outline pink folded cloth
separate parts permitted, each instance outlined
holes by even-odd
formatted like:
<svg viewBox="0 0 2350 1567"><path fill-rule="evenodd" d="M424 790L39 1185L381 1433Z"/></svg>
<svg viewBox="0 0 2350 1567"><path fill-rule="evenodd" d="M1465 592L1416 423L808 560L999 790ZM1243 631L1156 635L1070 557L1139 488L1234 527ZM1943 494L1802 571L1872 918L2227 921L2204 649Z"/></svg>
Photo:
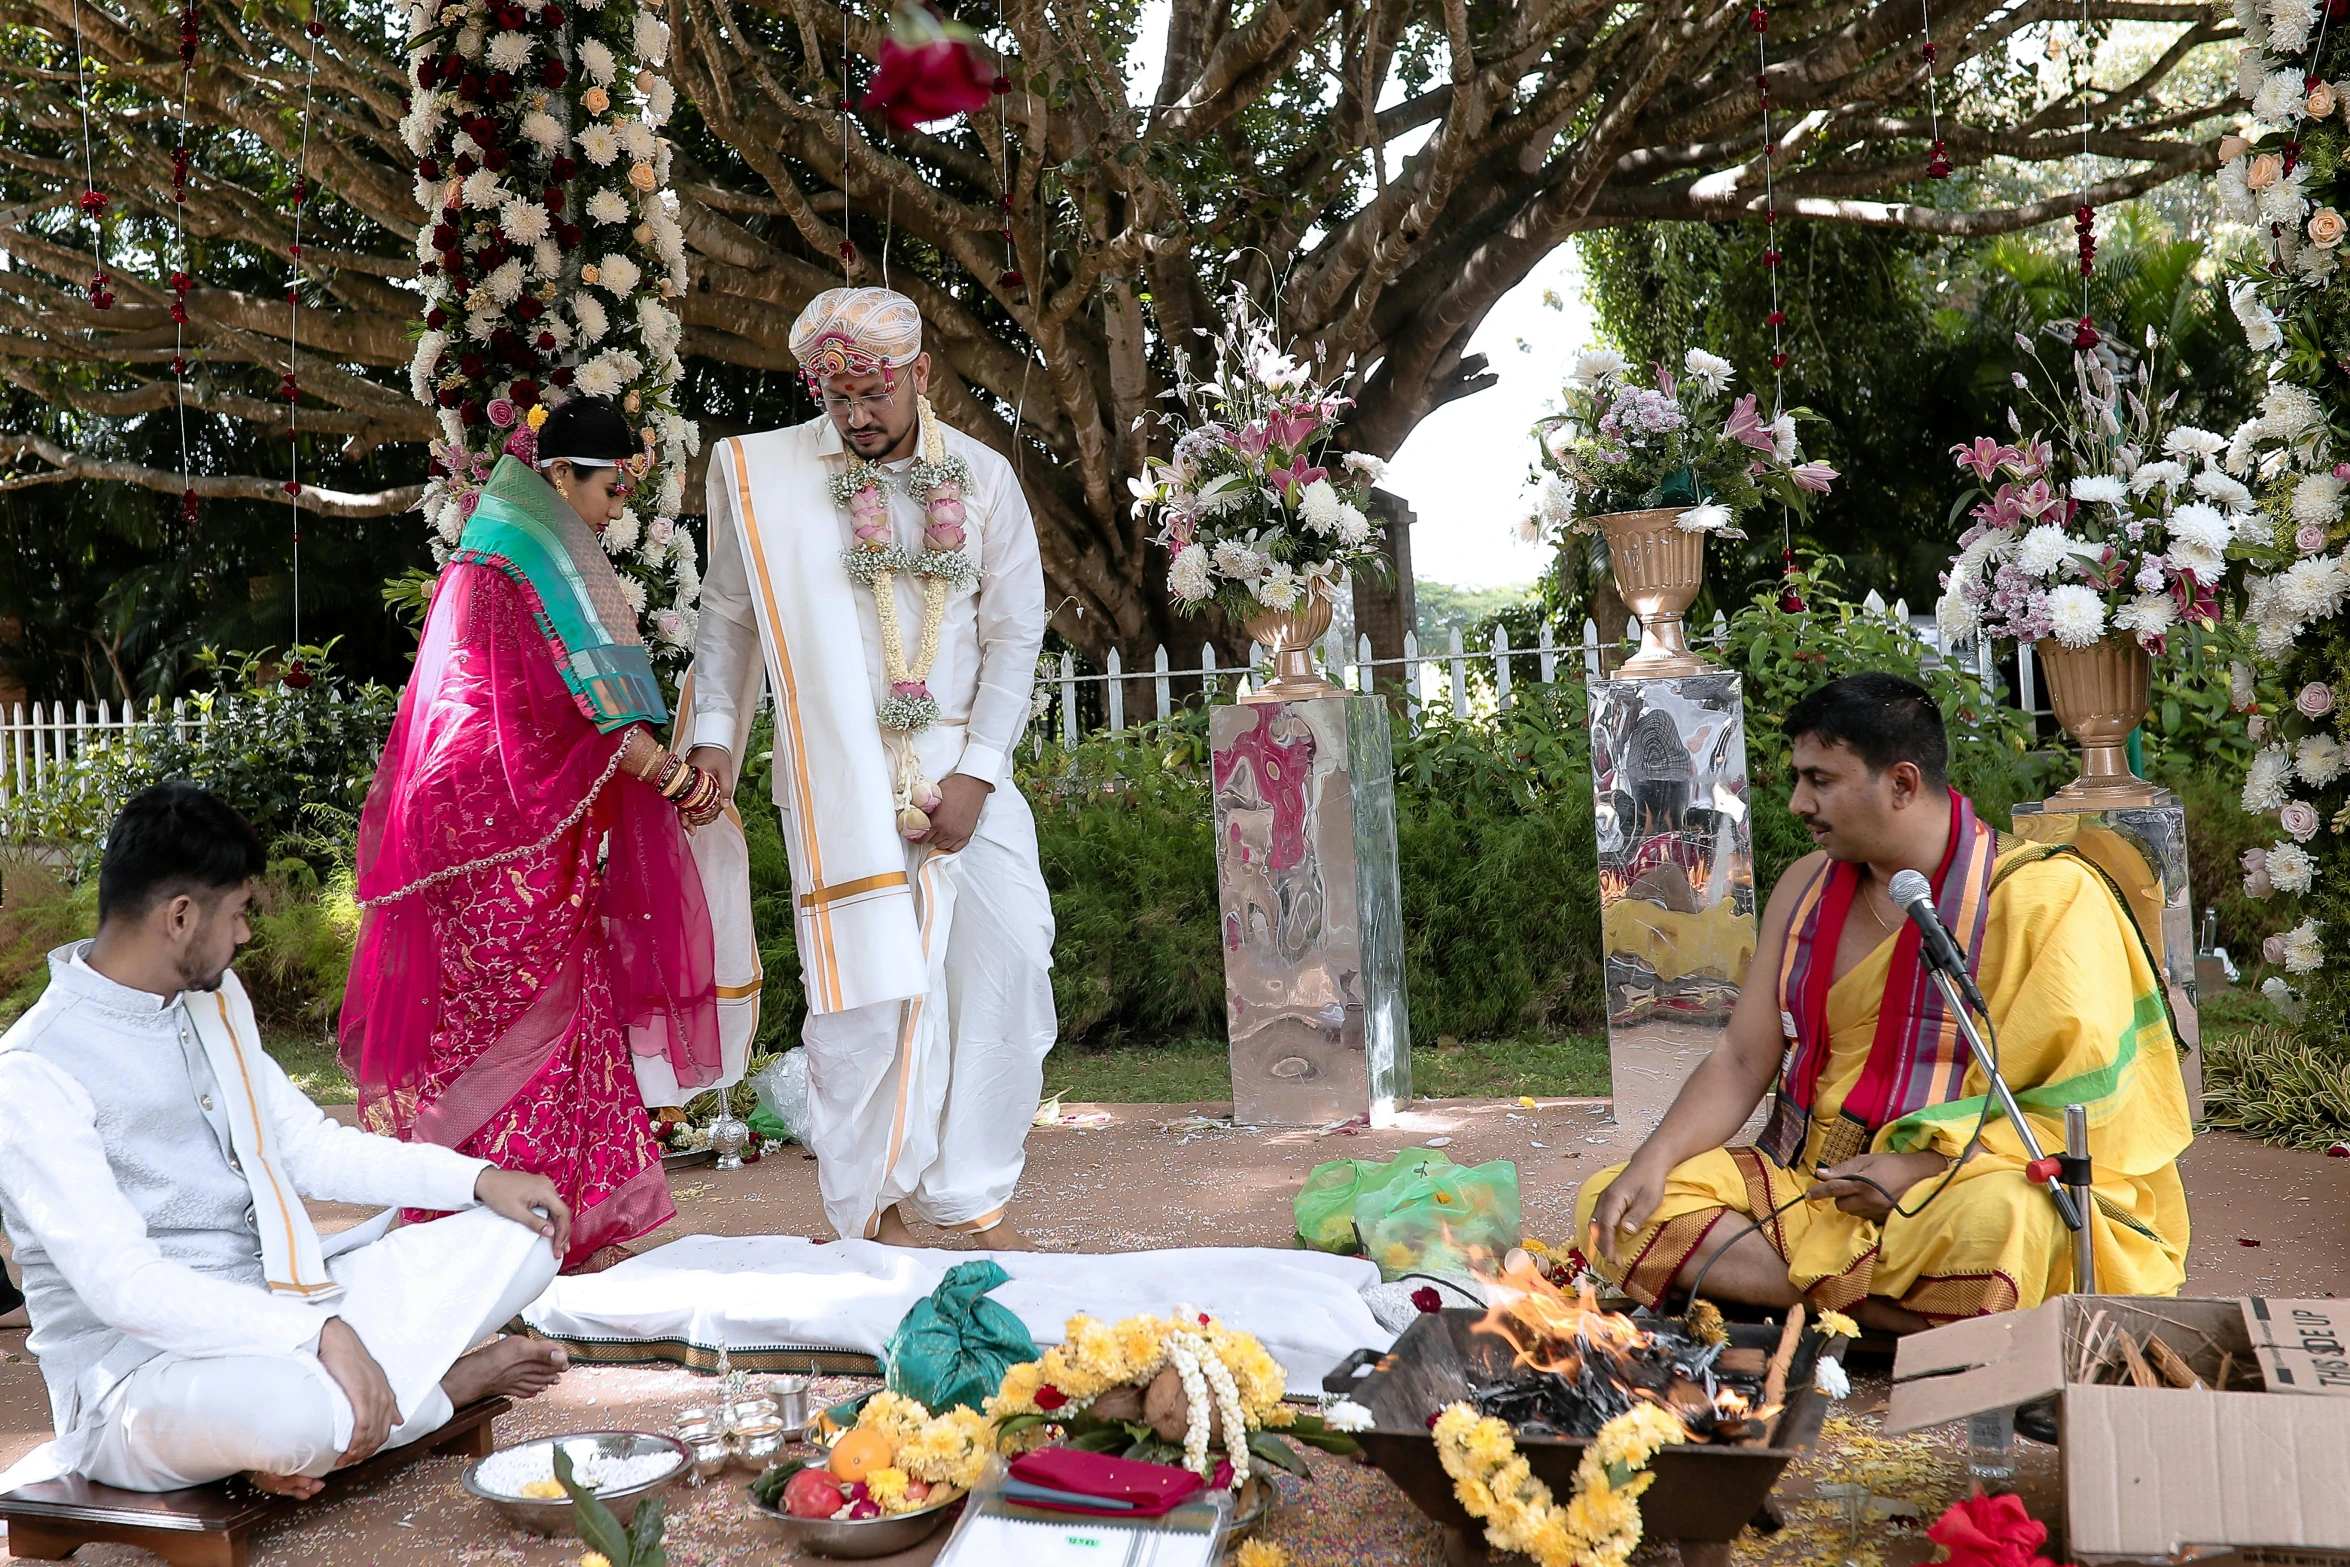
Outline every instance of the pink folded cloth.
<svg viewBox="0 0 2350 1567"><path fill-rule="evenodd" d="M1129 1505L1096 1509L1034 1500L1022 1504L1099 1516L1152 1518L1162 1516L1199 1493L1204 1484L1199 1476L1179 1467L1136 1461L1064 1447L1050 1447L1016 1457L1009 1466L1012 1477L1025 1483ZM1229 1465L1219 1466L1218 1484L1229 1484Z"/></svg>

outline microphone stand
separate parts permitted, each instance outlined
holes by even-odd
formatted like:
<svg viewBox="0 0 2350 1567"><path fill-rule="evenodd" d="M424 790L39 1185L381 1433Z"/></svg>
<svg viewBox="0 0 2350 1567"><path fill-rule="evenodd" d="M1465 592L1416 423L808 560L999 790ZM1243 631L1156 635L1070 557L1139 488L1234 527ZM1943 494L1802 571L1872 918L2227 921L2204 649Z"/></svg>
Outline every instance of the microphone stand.
<svg viewBox="0 0 2350 1567"><path fill-rule="evenodd" d="M1949 975L1939 965L1927 964L1977 1064L1984 1071L1993 1095L2014 1127L2033 1165L2045 1168L2051 1164L1998 1067L1995 1057L1986 1047L1976 1029L1967 1004ZM2077 1234L2085 1232L2084 1217L2072 1194L2053 1171L2040 1182L2056 1206L2067 1229Z"/></svg>

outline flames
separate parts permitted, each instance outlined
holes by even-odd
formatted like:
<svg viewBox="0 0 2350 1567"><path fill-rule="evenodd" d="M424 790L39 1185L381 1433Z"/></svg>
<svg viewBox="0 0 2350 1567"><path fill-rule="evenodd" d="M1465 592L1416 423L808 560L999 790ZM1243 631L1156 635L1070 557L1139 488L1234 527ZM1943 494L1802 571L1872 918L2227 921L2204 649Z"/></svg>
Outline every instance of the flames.
<svg viewBox="0 0 2350 1567"><path fill-rule="evenodd" d="M1731 1444L1758 1440L1780 1410L1776 1402L1763 1407L1758 1388L1729 1386L1720 1346L1699 1343L1674 1323L1659 1319L1651 1329L1632 1317L1601 1308L1588 1282L1571 1294L1550 1282L1523 1252L1512 1251L1500 1273L1487 1279L1490 1306L1474 1330L1501 1338L1513 1351L1513 1369L1521 1378L1556 1379L1599 1408L1651 1401L1679 1419L1692 1441Z"/></svg>

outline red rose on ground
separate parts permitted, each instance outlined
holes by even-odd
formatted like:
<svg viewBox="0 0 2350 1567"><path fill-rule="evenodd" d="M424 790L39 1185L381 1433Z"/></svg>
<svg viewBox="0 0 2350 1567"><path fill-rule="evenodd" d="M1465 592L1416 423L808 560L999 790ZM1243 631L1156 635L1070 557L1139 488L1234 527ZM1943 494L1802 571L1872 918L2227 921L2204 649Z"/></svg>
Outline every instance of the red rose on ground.
<svg viewBox="0 0 2350 1567"><path fill-rule="evenodd" d="M1066 1405L1069 1401L1066 1395L1050 1383L1039 1386L1034 1401L1039 1410L1049 1413Z"/></svg>
<svg viewBox="0 0 2350 1567"><path fill-rule="evenodd" d="M1442 1309L1442 1298L1440 1292L1432 1286L1423 1286L1413 1292L1410 1298L1417 1309L1424 1314L1432 1314Z"/></svg>
<svg viewBox="0 0 2350 1567"><path fill-rule="evenodd" d="M976 35L949 23L922 4L901 5L893 18L892 35L881 47L878 72L860 108L882 112L893 127L902 130L984 108L991 100L995 73L982 64L968 41Z"/></svg>
<svg viewBox="0 0 2350 1567"><path fill-rule="evenodd" d="M2047 1538L2046 1527L2029 1516L2021 1500L2013 1494L1976 1495L1953 1505L1926 1533L1949 1553L1944 1567L2055 1567L2037 1551Z"/></svg>

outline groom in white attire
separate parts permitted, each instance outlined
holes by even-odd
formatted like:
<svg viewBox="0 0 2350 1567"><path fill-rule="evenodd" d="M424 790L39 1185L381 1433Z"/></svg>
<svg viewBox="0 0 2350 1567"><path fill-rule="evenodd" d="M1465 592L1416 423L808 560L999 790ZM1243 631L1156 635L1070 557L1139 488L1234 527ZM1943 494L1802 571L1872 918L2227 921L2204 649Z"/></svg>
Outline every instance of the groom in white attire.
<svg viewBox="0 0 2350 1567"><path fill-rule="evenodd" d="M56 1439L0 1477L0 1491L74 1472L115 1488L163 1492L244 1474L266 1490L308 1498L331 1470L433 1433L461 1406L494 1394L528 1398L552 1385L565 1366L563 1351L538 1341L491 1336L550 1283L568 1240L569 1212L550 1181L439 1148L369 1134L328 1120L263 1050L250 1005L228 964L250 933L244 911L265 854L250 825L200 787L172 781L134 795L110 828L100 873L98 936L51 952L48 990L0 1040L0 1207L24 1277L36 1354L50 1395ZM301 1198L386 1205L378 1219L321 1243ZM399 1206L466 1212L384 1234Z"/></svg>
<svg viewBox="0 0 2350 1567"><path fill-rule="evenodd" d="M764 678L776 697L774 788L792 868L797 941L808 1000L809 1134L828 1220L840 1235L912 1246L909 1216L1007 1249L1028 1244L1008 1217L1057 1024L1049 978L1054 925L1029 808L1010 780L1010 756L1024 728L1047 614L1035 526L1014 472L996 451L936 420L926 397L931 370L914 301L885 289L844 287L817 296L794 324L790 346L823 413L801 426L726 440L709 467L710 554L694 665L678 706L693 761L732 785Z"/></svg>

